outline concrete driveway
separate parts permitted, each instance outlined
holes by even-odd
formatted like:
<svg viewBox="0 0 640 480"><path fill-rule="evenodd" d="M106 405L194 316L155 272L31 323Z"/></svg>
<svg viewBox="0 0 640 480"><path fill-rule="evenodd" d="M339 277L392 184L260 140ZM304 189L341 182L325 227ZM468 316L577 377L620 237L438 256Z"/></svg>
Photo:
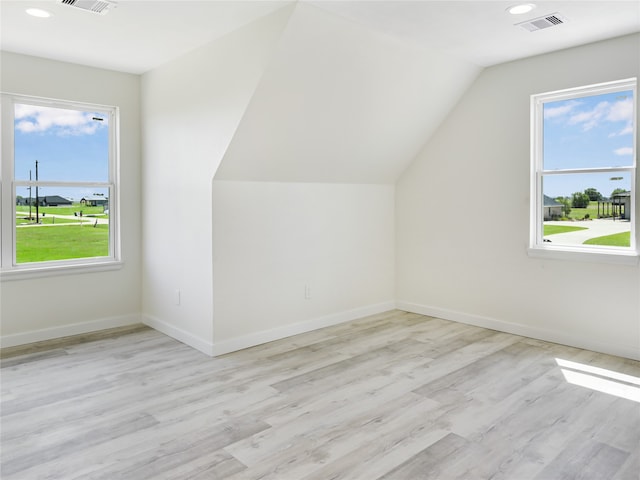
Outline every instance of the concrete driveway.
<svg viewBox="0 0 640 480"><path fill-rule="evenodd" d="M553 243L557 243L565 245L578 245L589 239L623 232L629 232L631 225L629 221L622 220L602 219L592 219L594 220L574 221L548 221L543 223L546 225L562 225L586 228L588 229L573 232L549 235L544 237Z"/></svg>

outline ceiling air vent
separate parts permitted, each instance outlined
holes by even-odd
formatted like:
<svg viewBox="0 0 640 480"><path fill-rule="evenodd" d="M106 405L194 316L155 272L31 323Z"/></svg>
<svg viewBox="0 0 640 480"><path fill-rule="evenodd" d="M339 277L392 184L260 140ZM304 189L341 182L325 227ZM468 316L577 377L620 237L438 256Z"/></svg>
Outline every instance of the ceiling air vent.
<svg viewBox="0 0 640 480"><path fill-rule="evenodd" d="M59 3L83 10L103 15L107 14L110 8L115 8L117 4L115 1L109 0L58 0Z"/></svg>
<svg viewBox="0 0 640 480"><path fill-rule="evenodd" d="M567 18L557 13L552 14L541 17L516 24L516 26L520 26L527 30L531 32L555 26L560 25L567 22Z"/></svg>

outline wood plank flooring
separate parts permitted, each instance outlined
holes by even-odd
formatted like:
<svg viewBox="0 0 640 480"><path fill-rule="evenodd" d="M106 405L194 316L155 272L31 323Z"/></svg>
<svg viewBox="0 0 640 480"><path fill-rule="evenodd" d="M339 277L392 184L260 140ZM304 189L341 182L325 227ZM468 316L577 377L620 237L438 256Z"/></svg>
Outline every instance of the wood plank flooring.
<svg viewBox="0 0 640 480"><path fill-rule="evenodd" d="M42 348L12 351L1 362L1 475L3 480L74 479L152 479L405 480L426 479L559 480L563 479L638 480L640 476L640 362L624 359L404 312L392 311L212 359L151 329L136 329L79 343L61 342Z"/></svg>

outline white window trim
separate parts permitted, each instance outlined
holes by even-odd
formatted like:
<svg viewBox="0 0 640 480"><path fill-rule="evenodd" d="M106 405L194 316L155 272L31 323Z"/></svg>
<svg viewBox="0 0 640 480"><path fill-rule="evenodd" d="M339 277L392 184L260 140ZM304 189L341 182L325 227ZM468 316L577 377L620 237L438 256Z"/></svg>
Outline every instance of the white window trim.
<svg viewBox="0 0 640 480"><path fill-rule="evenodd" d="M36 97L2 92L2 98L0 104L0 132L2 161L0 165L0 210L1 214L0 229L0 280L4 281L111 270L122 268L120 247L119 144L119 111L118 107ZM16 103L99 112L109 116L109 178L107 182L67 182L39 181L39 185L84 186L91 184L110 189L109 208L110 213L109 236L109 256L17 264L15 260L15 196L16 188L26 182L14 179L14 107Z"/></svg>
<svg viewBox="0 0 640 480"><path fill-rule="evenodd" d="M636 197L638 193L637 160L637 124L632 134L635 155L632 166L624 167L587 168L549 171L543 171L543 105L548 102L621 91L633 90L634 110L637 119L637 78L622 80L540 94L531 95L531 129L530 212L530 235L528 253L529 257L548 259L571 260L584 262L607 263L630 265L638 265L640 257L638 242ZM631 248L555 245L543 242L542 177L555 174L578 173L596 173L598 172L607 173L630 172L632 188L631 201Z"/></svg>

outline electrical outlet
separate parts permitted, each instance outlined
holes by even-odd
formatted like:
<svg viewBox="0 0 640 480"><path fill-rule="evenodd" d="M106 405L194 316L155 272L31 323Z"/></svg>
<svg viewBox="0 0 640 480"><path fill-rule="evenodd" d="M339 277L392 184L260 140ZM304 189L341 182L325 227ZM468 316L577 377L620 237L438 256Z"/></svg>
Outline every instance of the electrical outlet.
<svg viewBox="0 0 640 480"><path fill-rule="evenodd" d="M307 300L311 298L311 290L309 285L305 285L305 299L307 299Z"/></svg>
<svg viewBox="0 0 640 480"><path fill-rule="evenodd" d="M181 304L181 292L180 290L176 290L175 293L175 305L180 306Z"/></svg>

